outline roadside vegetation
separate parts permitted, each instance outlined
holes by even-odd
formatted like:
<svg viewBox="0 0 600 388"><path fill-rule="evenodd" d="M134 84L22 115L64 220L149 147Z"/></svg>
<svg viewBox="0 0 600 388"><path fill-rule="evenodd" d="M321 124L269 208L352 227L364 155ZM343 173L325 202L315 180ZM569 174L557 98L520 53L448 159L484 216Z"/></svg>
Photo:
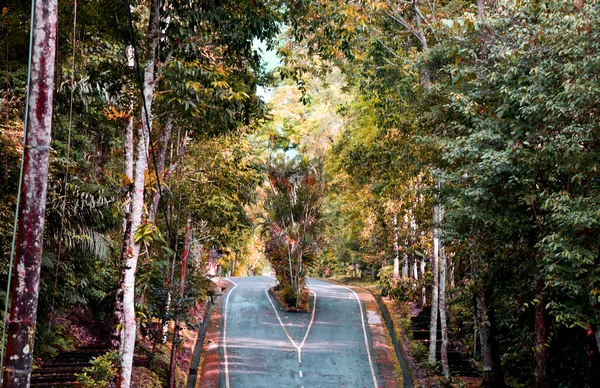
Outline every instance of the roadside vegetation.
<svg viewBox="0 0 600 388"><path fill-rule="evenodd" d="M595 1L531 1L270 0L178 2L93 0L79 3L58 1L57 59L54 68L52 131L39 290L22 296L38 301L34 362L40 366L64 353L90 347L103 353L75 378L86 386L180 386L184 384L192 334L200 322L212 287L208 275L242 276L275 273L281 298L290 306L299 306L309 276L329 278L348 284L366 286L387 300L422 378L441 384L455 382L452 355L461 352L485 387L591 387L600 375L600 248L599 113L600 9ZM9 269L22 154L25 122L30 4L8 2L0 15L1 70L0 95L0 289L10 289ZM277 52L279 64L264 63L266 56ZM28 329L12 324L8 334Z"/></svg>

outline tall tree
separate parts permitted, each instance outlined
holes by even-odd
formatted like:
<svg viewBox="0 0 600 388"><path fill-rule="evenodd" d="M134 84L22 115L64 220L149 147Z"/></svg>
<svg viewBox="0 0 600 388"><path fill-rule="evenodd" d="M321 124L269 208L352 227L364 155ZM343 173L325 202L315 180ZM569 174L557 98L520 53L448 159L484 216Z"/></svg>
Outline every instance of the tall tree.
<svg viewBox="0 0 600 388"><path fill-rule="evenodd" d="M119 386L125 388L130 386L137 329L135 314L135 276L140 248L139 239L136 238L138 229L142 222L144 203L144 194L146 170L148 165L148 149L153 120L152 111L152 105L154 98L156 53L159 37L159 0L150 0L150 15L147 33L146 54L143 82L143 94L141 114L141 125L138 132L138 139L131 205L130 225L125 229L128 234L124 236L123 249L125 268L123 283L123 328L124 332L121 359Z"/></svg>
<svg viewBox="0 0 600 388"><path fill-rule="evenodd" d="M39 0L34 2L34 11L32 17L32 33L27 106L20 192L14 248L16 273L12 280L12 292L10 312L7 321L7 337L5 363L3 367L3 387L15 387L30 386L37 315L44 228L53 104L57 26L57 14L58 4L57 0L43 1Z"/></svg>

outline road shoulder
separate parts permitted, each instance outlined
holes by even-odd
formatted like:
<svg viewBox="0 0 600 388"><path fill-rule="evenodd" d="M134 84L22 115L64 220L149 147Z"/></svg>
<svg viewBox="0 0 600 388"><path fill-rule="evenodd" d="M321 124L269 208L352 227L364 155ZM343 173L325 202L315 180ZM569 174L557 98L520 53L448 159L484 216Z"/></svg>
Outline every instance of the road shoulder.
<svg viewBox="0 0 600 388"><path fill-rule="evenodd" d="M196 388L207 387L219 387L220 369L221 358L220 353L221 340L222 320L222 304L224 300L225 293L223 296L219 297L213 307L204 342L202 346L202 352L198 370L198 378L196 384ZM229 287L229 284L224 281L218 284L221 287Z"/></svg>

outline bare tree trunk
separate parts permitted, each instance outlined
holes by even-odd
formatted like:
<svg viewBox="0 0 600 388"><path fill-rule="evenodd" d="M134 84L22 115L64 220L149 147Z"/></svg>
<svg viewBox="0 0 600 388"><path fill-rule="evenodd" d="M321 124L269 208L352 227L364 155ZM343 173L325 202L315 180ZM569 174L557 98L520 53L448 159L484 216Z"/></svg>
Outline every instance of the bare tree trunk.
<svg viewBox="0 0 600 388"><path fill-rule="evenodd" d="M180 276L179 297L177 309L177 314L174 329L171 353L168 381L168 388L175 388L176 363L177 357L177 350L179 343L179 334L181 321L182 307L182 303L184 295L186 270L187 264L187 259L189 252L191 229L191 214L188 213L185 238L184 249L182 257L181 271Z"/></svg>
<svg viewBox="0 0 600 388"><path fill-rule="evenodd" d="M479 318L480 326L479 330L481 347L482 365L483 369L481 386L487 388L504 387L504 382L503 375L499 359L496 353L495 342L493 312L489 307L486 290L480 290L477 300L477 305L479 312Z"/></svg>
<svg viewBox="0 0 600 388"><path fill-rule="evenodd" d="M166 157L168 146L168 141L171 135L172 129L172 121L169 117L165 126L165 130L162 135L160 141L161 145L157 159L157 174L161 179L161 184L165 182L164 177L160 176L163 175ZM155 224L156 215L160 199L161 193L159 189L159 182L157 182L157 187L154 193L152 202L149 211L148 221Z"/></svg>
<svg viewBox="0 0 600 388"><path fill-rule="evenodd" d="M131 380L132 367L136 336L135 303L135 276L140 247L139 243L135 242L134 237L137 230L141 224L144 204L144 191L145 175L148 163L148 149L150 132L152 127L152 106L154 90L154 72L156 52L158 41L158 0L152 0L151 3L147 42L148 46L144 74L142 114L142 126L140 127L137 151L137 159L135 167L134 187L132 199L131 222L131 230L127 237L129 246L127 254L123 287L123 312L124 332L119 383L119 388L129 388Z"/></svg>
<svg viewBox="0 0 600 388"><path fill-rule="evenodd" d="M536 297L539 301L535 307L535 341L536 345L535 350L536 365L535 372L535 386L539 388L548 387L548 372L549 354L547 346L548 340L548 331L545 308L546 304L545 296L543 290L543 286L540 282L537 287Z"/></svg>
<svg viewBox="0 0 600 388"><path fill-rule="evenodd" d="M26 121L22 179L20 183L21 188L15 246L15 259L16 276L13 276L11 287L12 296L9 315L7 321L6 355L3 373L3 387L28 387L30 383L36 326L45 216L53 102L55 49L57 37L57 0L36 0L33 24L32 56L30 60L30 79L27 105L28 109Z"/></svg>
<svg viewBox="0 0 600 388"><path fill-rule="evenodd" d="M164 170L164 155L165 154L161 155L163 158L162 167L158 162L159 172L162 176L162 184L166 184L169 180L186 154L187 150L187 142L188 140L186 131L186 136L183 141L182 146L179 150L175 161L173 161L166 172ZM153 200L149 214L149 220L155 223L156 213L157 211L161 193L159 192L158 186L154 194Z"/></svg>
<svg viewBox="0 0 600 388"><path fill-rule="evenodd" d="M126 177L131 181L133 181L134 148L133 135L134 120L133 116L133 112L134 106L132 99L129 106L130 113L126 127L124 137L124 159L125 167L124 172ZM133 47L129 44L126 49L127 63L129 68L134 68L135 65L134 60L134 56Z"/></svg>
<svg viewBox="0 0 600 388"><path fill-rule="evenodd" d="M446 284L447 260L442 243L440 243L440 268L439 291L439 309L441 329L442 338L441 349L442 370L445 378L448 380L450 375L447 350L448 344L448 333L446 315Z"/></svg>
<svg viewBox="0 0 600 388"><path fill-rule="evenodd" d="M420 303L420 307L424 307L427 302L426 297L426 286L424 281L425 277L426 262L424 256L421 260L420 270L421 274L422 284L421 294Z"/></svg>
<svg viewBox="0 0 600 388"><path fill-rule="evenodd" d="M439 229L439 206L435 204L433 211L433 218L434 230L432 264L433 280L432 291L431 310L430 333L430 341L429 356L428 360L430 364L435 363L436 359L437 335L438 307L439 298L438 295L439 283L438 270L440 242L439 237L440 232Z"/></svg>
<svg viewBox="0 0 600 388"><path fill-rule="evenodd" d="M425 34L421 25L422 21L421 19L422 15L420 11L418 6L419 0L413 0L413 6L415 17L415 33L421 44L422 50L424 53L428 51L428 45L427 38ZM429 93L431 86L430 72L428 66L424 66L421 70L421 83L425 94Z"/></svg>
<svg viewBox="0 0 600 388"><path fill-rule="evenodd" d="M449 285L450 289L454 289L455 287L455 265L454 260L452 260L453 254L450 259L448 264L449 268Z"/></svg>
<svg viewBox="0 0 600 388"><path fill-rule="evenodd" d="M177 213L177 222L174 235L175 241L170 243L173 248L173 255L170 267L168 284L167 285L167 296L165 306L165 314L167 317L171 309L172 297L172 287L174 280L175 263L177 258L178 240L179 242L178 236L179 224L181 217L181 207L182 197L181 190L179 190L179 197ZM162 332L161 343L165 344L167 340L168 328L168 318L163 323Z"/></svg>
<svg viewBox="0 0 600 388"><path fill-rule="evenodd" d="M418 261L416 257L414 257L414 258L412 261L412 277L416 280L420 279L419 278L418 267Z"/></svg>
<svg viewBox="0 0 600 388"><path fill-rule="evenodd" d="M115 304L113 314L113 330L111 336L111 347L121 355L123 351L124 335L123 298L123 288L125 281L125 271L127 260L127 256L130 249L130 240L128 237L131 230L131 213L129 212L125 217L125 227L123 244L121 253L120 266L120 278L118 287L116 291L115 300Z"/></svg>
<svg viewBox="0 0 600 388"><path fill-rule="evenodd" d="M131 230L131 204L129 203L132 194L128 194L126 201L128 202L125 206L125 215L123 219L123 231L124 241L122 249L120 267L120 279L115 297L115 305L113 313L113 331L111 337L111 346L113 350L122 353L123 336L124 335L123 324L123 287L125 276L126 257L129 250L129 241L127 237ZM133 99L129 107L130 113L124 135L124 173L129 182L133 182L134 150L133 127L134 129L133 108ZM130 68L134 68L134 57L133 48L130 44L126 49L127 63Z"/></svg>
<svg viewBox="0 0 600 388"><path fill-rule="evenodd" d="M396 279L400 278L399 277L399 243L398 238L399 240L399 234L397 224L397 215L395 214L393 218L394 232L393 230L394 236L394 252L393 273L393 277ZM403 277L405 277L404 272L404 265L402 270L403 274Z"/></svg>

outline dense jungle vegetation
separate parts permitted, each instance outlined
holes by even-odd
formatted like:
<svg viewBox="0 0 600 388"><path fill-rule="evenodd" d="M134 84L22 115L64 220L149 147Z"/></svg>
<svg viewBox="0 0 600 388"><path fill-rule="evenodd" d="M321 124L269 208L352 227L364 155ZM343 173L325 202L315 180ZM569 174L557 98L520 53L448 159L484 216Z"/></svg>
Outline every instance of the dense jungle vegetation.
<svg viewBox="0 0 600 388"><path fill-rule="evenodd" d="M418 307L432 305L432 324L441 323L442 353L439 375L450 377L445 348L449 341L458 344L481 368L482 386L591 387L600 375L600 262L600 8L596 1L517 0L164 0L59 0L52 129L34 360L45 360L85 343L106 344L107 381L116 376L119 387L140 386L140 376L151 377L159 386L184 384L181 373L169 360L177 357L181 328L197 324L198 311L212 291L208 268L230 276L260 275L274 271L291 304L296 302L308 276L355 276L377 281L383 294ZM5 0L0 17L0 133L0 290L5 304L22 161L29 59L30 1ZM134 367L134 355L147 357L149 363ZM434 347L423 358L435 364Z"/></svg>

